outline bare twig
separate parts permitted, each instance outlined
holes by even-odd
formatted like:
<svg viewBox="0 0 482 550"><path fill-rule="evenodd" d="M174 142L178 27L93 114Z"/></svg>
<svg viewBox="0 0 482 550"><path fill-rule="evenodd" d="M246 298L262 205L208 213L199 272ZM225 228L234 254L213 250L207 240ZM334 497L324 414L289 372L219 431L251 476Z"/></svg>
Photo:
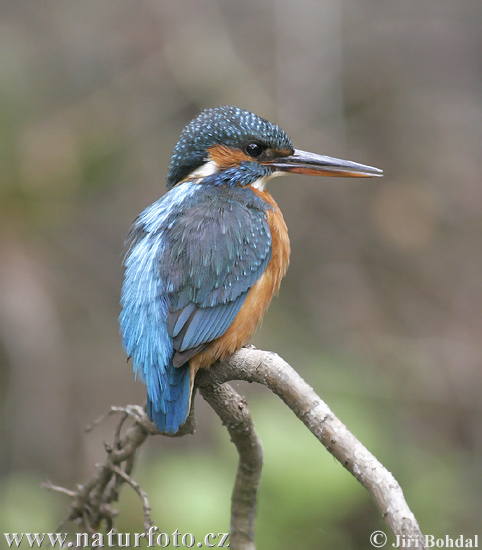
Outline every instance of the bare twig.
<svg viewBox="0 0 482 550"><path fill-rule="evenodd" d="M116 466L112 465L111 467L113 471L125 481L138 495L141 500L144 514L144 529L146 533L153 524L150 516L151 508L147 496L146 492L142 489L136 481L125 472Z"/></svg>
<svg viewBox="0 0 482 550"><path fill-rule="evenodd" d="M68 514L64 522L71 521L75 522L87 532L93 532L103 520L110 527L117 512L112 506L117 497L118 491L114 489L119 485L118 478L131 485L141 498L145 515L145 524L147 525L150 509L146 497L138 491L136 482L130 478L129 471L120 470L119 465L127 461L127 465L134 460L135 452L143 443L149 434L159 433L148 419L142 407L130 406L125 408L117 407L112 407L110 411L92 424L89 429L97 425L109 415L117 413L122 413L121 420L115 432L116 447L105 444L107 455L105 462L97 466L96 470L92 478L84 484L78 486L76 491L68 491L50 484L44 485L49 489L66 493L71 499ZM127 429L123 439L120 435L120 428L127 418L131 418L135 422Z"/></svg>
<svg viewBox="0 0 482 550"><path fill-rule="evenodd" d="M41 484L42 487L52 491L67 495L71 498L75 497L76 494L75 491L69 490L65 488L58 486L55 485L49 480L46 481Z"/></svg>

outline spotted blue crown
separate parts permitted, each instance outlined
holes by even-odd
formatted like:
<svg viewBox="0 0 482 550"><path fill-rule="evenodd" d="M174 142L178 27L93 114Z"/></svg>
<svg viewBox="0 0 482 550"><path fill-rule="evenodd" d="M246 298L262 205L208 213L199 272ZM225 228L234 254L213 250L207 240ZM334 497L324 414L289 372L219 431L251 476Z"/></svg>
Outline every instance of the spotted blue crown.
<svg viewBox="0 0 482 550"><path fill-rule="evenodd" d="M221 106L215 108L205 109L183 129L180 138L173 151L167 178L167 188L171 188L205 162L208 148L218 143L236 149L242 149L244 145L250 141L257 140L269 149L293 151L293 145L288 135L278 126L246 110L230 106Z"/></svg>

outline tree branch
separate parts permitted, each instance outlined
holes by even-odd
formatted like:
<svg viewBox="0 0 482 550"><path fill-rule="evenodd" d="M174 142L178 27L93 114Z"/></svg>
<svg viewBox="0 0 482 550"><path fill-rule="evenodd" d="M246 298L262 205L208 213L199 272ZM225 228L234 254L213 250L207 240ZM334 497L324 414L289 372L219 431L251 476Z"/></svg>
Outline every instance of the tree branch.
<svg viewBox="0 0 482 550"><path fill-rule="evenodd" d="M226 426L239 455L239 463L232 499L231 530L230 547L236 550L254 550L254 529L257 491L262 467L262 449L244 399L225 382L232 380L241 380L263 384L280 397L326 448L370 493L392 532L406 542L406 546L425 548L423 538L416 520L405 500L401 488L391 473L363 446L303 379L277 354L246 347L235 353L232 357L208 370L198 371L195 385ZM96 470L92 478L72 491L46 483L45 487L65 494L71 499L67 516L63 522L74 521L85 531L93 532L103 520L108 528L112 528L117 511L111 506L117 499L121 485L127 483L139 496L144 514L144 527L147 532L152 523L147 495L131 476L136 452L148 436L159 433L148 419L144 408L136 406L114 407L95 424L111 414L123 414L114 434L114 446L106 445L107 459ZM176 437L195 432L194 411L192 407L187 421ZM122 437L121 430L127 419L132 421Z"/></svg>
<svg viewBox="0 0 482 550"><path fill-rule="evenodd" d="M369 491L393 534L411 542L413 547L418 540L418 548L425 548L425 542L417 522L406 502L401 488L395 478L362 444L335 415L307 383L281 358L275 353L258 350L250 345L238 351L227 361L208 371L200 371L195 382L200 386L205 383L221 384L229 380L241 380L263 384L282 399L285 403L335 458Z"/></svg>
<svg viewBox="0 0 482 550"><path fill-rule="evenodd" d="M235 445L239 455L239 463L232 498L230 538L230 548L240 548L244 550L255 550L254 532L256 512L257 492L262 470L263 456L261 444L255 431L251 416L247 406L246 400L242 397L229 385L212 382L207 378L199 382L198 386L203 397L218 415L230 434L231 440Z"/></svg>

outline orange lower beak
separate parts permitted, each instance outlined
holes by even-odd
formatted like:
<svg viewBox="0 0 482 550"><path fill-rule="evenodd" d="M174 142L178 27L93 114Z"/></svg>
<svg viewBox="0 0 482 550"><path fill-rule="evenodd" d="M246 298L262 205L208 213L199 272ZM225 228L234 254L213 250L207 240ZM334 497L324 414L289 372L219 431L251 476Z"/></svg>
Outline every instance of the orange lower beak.
<svg viewBox="0 0 482 550"><path fill-rule="evenodd" d="M279 157L271 161L262 162L262 164L274 168L278 171L301 174L319 176L356 177L378 177L383 176L383 171L377 168L345 160L339 159L295 149L293 154L285 157Z"/></svg>

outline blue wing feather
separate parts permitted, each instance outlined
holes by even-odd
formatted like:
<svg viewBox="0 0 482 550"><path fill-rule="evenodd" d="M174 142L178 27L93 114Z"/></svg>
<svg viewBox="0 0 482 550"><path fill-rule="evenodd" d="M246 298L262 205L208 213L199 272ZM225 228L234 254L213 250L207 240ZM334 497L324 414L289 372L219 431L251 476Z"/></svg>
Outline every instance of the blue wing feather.
<svg viewBox="0 0 482 550"><path fill-rule="evenodd" d="M262 274L271 257L271 237L265 212L271 207L247 188L208 186L187 182L175 187L141 214L136 221L130 236L130 245L125 260L125 275L121 301L123 308L119 319L126 352L132 357L134 370L147 384L149 415L161 431L175 432L187 417L190 399L189 366L174 367L173 359L175 352L186 360L205 344L221 336L231 324L242 306L249 290Z"/></svg>
<svg viewBox="0 0 482 550"><path fill-rule="evenodd" d="M233 301L211 307L197 309L193 315L189 318L184 326L186 330L179 333L173 338L174 350L183 352L215 339L222 335L233 322L243 303L248 292L244 292ZM185 309L189 309L188 305Z"/></svg>
<svg viewBox="0 0 482 550"><path fill-rule="evenodd" d="M174 338L178 335L185 324L189 318L196 308L196 304L191 303L184 308L176 312L170 312L169 316L168 325L168 333Z"/></svg>

